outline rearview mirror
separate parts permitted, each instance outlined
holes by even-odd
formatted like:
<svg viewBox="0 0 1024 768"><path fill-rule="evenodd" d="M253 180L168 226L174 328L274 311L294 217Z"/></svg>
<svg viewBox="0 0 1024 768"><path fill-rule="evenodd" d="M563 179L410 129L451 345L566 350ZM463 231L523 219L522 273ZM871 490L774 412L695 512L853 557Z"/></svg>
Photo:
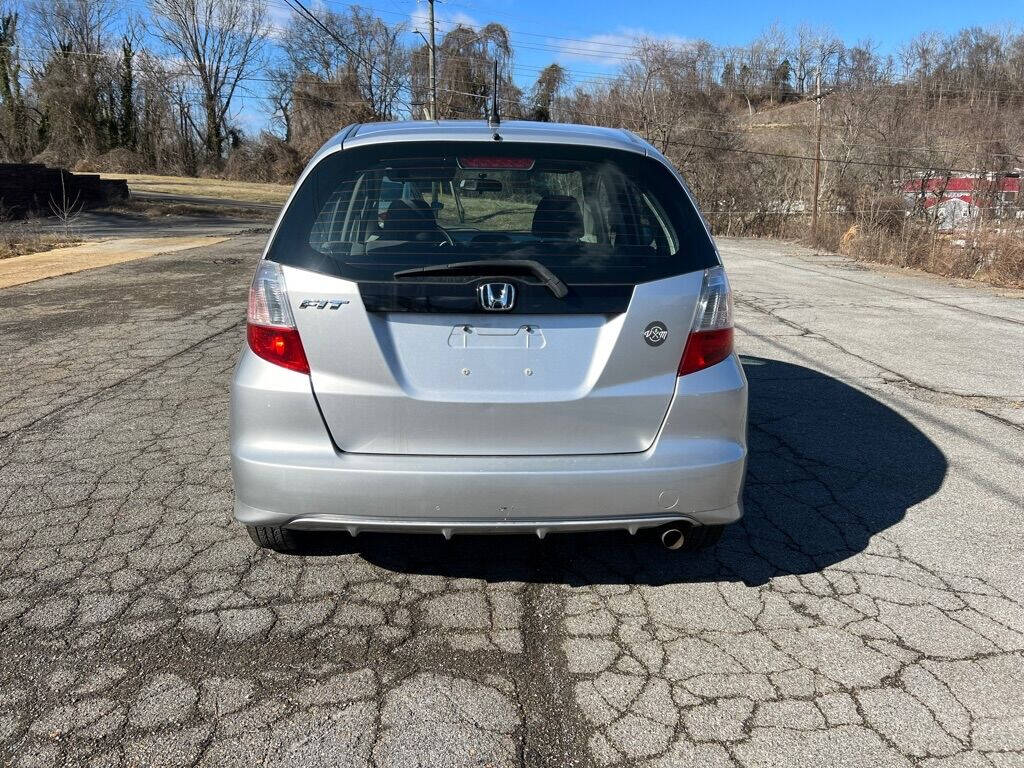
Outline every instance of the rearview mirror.
<svg viewBox="0 0 1024 768"><path fill-rule="evenodd" d="M460 183L460 189L465 192L475 192L479 193L486 192L498 192L503 189L503 185L501 181L484 177L473 179L463 179Z"/></svg>

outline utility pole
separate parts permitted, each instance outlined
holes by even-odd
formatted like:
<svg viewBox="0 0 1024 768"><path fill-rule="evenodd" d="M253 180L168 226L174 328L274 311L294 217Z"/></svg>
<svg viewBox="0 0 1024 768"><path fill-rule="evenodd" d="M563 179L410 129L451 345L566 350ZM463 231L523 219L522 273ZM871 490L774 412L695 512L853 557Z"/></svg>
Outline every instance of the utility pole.
<svg viewBox="0 0 1024 768"><path fill-rule="evenodd" d="M429 22L430 26L429 37L429 76L430 98L430 114L431 120L437 120L437 101L436 78L436 61L435 28L434 0L428 0L429 8Z"/></svg>
<svg viewBox="0 0 1024 768"><path fill-rule="evenodd" d="M814 183L812 217L812 237L817 238L820 183L821 149L822 130L821 101L822 97L821 88L821 71L819 66L816 76L815 106L816 120L816 148L814 162Z"/></svg>

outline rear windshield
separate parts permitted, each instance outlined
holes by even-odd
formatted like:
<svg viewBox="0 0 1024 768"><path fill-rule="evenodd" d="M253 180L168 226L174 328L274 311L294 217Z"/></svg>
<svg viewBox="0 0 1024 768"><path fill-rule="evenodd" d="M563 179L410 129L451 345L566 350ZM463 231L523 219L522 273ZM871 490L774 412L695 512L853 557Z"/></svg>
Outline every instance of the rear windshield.
<svg viewBox="0 0 1024 768"><path fill-rule="evenodd" d="M289 206L270 247L268 258L281 263L357 281L392 281L397 271L489 258L540 261L566 283L635 284L702 269L719 262L699 215L674 175L659 162L636 153L574 146L503 143L409 143L361 147L328 155L307 176Z"/></svg>

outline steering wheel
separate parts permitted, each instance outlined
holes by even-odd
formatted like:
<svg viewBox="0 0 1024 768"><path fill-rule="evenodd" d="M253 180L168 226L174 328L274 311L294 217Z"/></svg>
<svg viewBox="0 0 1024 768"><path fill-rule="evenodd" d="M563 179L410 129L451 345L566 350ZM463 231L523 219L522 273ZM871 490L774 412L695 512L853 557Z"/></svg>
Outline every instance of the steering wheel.
<svg viewBox="0 0 1024 768"><path fill-rule="evenodd" d="M451 235L443 228L437 225L437 230L444 236L445 240L438 244L441 245L447 245L453 247L455 246L455 242Z"/></svg>

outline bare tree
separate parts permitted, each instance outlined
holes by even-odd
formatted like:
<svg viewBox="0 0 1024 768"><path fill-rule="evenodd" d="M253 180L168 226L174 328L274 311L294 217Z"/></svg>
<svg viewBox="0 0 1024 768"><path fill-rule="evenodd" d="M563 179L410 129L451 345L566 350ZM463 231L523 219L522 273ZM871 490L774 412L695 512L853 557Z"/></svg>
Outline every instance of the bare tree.
<svg viewBox="0 0 1024 768"><path fill-rule="evenodd" d="M270 81L267 90L267 98L270 103L272 124L280 128L282 140L286 142L292 142L292 112L294 100L293 86L294 82L290 71L284 68L275 68L268 73Z"/></svg>
<svg viewBox="0 0 1024 768"><path fill-rule="evenodd" d="M21 83L21 64L19 46L19 13L7 9L5 5L0 5L0 156L18 162L27 159L30 145L30 139L26 105Z"/></svg>
<svg viewBox="0 0 1024 768"><path fill-rule="evenodd" d="M82 208L79 199L80 193L76 192L74 199L69 198L65 183L65 171L60 171L61 195L59 200L55 200L51 195L49 199L49 206L53 216L60 222L65 238L73 239L73 227Z"/></svg>
<svg viewBox="0 0 1024 768"><path fill-rule="evenodd" d="M346 11L325 10L317 13L317 19L332 32L328 35L318 24L300 14L293 14L284 33L285 64L272 72L273 85L268 93L276 120L303 157L308 157L330 136L346 123L395 119L405 108L404 95L408 93L409 51L402 41L405 25L388 25L372 13L354 6Z"/></svg>
<svg viewBox="0 0 1024 768"><path fill-rule="evenodd" d="M137 136L137 149L146 167L157 170L173 170L179 173L194 172L193 153L186 145L186 139L191 142L193 130L189 124L184 126L179 106L185 93L174 87L175 79L166 69L165 63L144 49L136 57L136 70L138 74L134 89L136 102ZM169 167L173 158L174 168ZM182 129L187 127L187 135Z"/></svg>
<svg viewBox="0 0 1024 768"><path fill-rule="evenodd" d="M102 54L106 52L111 29L118 15L117 5L111 0L32 0L29 6L31 11L37 44L49 50L65 50L91 54Z"/></svg>
<svg viewBox="0 0 1024 768"><path fill-rule="evenodd" d="M815 29L806 24L802 24L797 28L795 43L790 55L793 64L796 92L802 96L806 93L808 86L808 80L812 76L814 52L818 35Z"/></svg>
<svg viewBox="0 0 1024 768"><path fill-rule="evenodd" d="M340 70L344 68L347 60L347 51L328 35L315 23L301 14L292 13L283 34L282 45L289 69L295 75L302 73L310 73L323 80L327 80ZM351 38L352 32L347 14L324 8L316 14L320 22L330 29L341 38L346 40Z"/></svg>
<svg viewBox="0 0 1024 768"><path fill-rule="evenodd" d="M486 116L493 90L493 64L497 61L499 69L499 97L503 102L502 107L506 116L514 118L520 111L519 104L522 94L515 86L512 74L513 51L508 30L500 24L492 23L476 29L460 23L447 32L437 47L438 67L437 81L439 117L469 118ZM414 100L425 104L428 84L422 76L413 79ZM414 53L413 73L422 73L427 69L416 65L426 60L426 46Z"/></svg>
<svg viewBox="0 0 1024 768"><path fill-rule="evenodd" d="M219 168L224 160L224 143L232 101L244 79L253 73L258 65L268 31L265 0L149 0L156 32L162 41L179 56L186 71L199 87L203 121L204 144L208 162Z"/></svg>
<svg viewBox="0 0 1024 768"><path fill-rule="evenodd" d="M373 14L354 5L350 10L353 36L352 50L348 62L355 74L358 89L378 119L389 120L394 119L409 70L409 51L401 42L406 30L405 24L389 25Z"/></svg>
<svg viewBox="0 0 1024 768"><path fill-rule="evenodd" d="M111 0L33 0L28 4L30 24L36 48L43 52L42 63L33 64L30 71L45 133L44 142L51 160L67 163L105 152L117 143L116 128L116 96L109 86L116 79L117 57L112 50L112 33L119 12Z"/></svg>
<svg viewBox="0 0 1024 768"><path fill-rule="evenodd" d="M531 119L545 122L552 120L555 103L568 82L568 74L562 66L553 62L541 71L532 90Z"/></svg>

